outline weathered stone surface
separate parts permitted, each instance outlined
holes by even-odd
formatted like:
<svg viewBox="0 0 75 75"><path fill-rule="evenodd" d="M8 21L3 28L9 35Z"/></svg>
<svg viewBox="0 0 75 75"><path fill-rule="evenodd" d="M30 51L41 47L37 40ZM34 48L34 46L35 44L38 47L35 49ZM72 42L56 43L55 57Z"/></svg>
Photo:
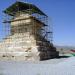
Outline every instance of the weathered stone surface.
<svg viewBox="0 0 75 75"><path fill-rule="evenodd" d="M30 60L34 61L36 60L40 61L38 60L43 60L57 57L58 56L58 52L56 52L56 49L52 46L54 45L51 45L45 38L44 39L42 35L41 35L37 33L41 33L41 31L39 31L40 29L43 25L42 23L37 21L30 17L30 15L26 14L22 14L18 16L13 19L10 24L11 24L11 35L9 36L5 39L4 40L1 44L0 42L0 60L25 60L32 61Z"/></svg>

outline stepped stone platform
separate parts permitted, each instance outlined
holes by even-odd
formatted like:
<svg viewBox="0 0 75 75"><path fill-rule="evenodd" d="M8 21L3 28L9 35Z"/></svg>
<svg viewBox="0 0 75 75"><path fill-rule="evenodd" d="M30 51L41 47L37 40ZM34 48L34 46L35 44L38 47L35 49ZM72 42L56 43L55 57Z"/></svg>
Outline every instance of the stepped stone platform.
<svg viewBox="0 0 75 75"><path fill-rule="evenodd" d="M48 42L45 42L47 41L43 39L44 41L43 42L43 46L42 44L42 40L38 40L38 41L37 43L33 35L29 36L30 35L27 31L27 33L14 34L14 35L8 37L1 43L0 44L0 60L15 60L13 61L18 60L25 60L30 61L30 60L34 61L37 60L35 61L50 59L50 58L54 58L58 56L58 52L57 52L55 47L51 46Z"/></svg>

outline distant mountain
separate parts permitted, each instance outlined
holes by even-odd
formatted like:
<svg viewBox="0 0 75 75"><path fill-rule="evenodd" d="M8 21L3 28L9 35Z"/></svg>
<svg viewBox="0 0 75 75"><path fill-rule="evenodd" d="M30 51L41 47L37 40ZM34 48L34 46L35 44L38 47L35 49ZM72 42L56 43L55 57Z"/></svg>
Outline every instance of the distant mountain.
<svg viewBox="0 0 75 75"><path fill-rule="evenodd" d="M64 51L68 50L75 49L75 47L73 46L54 46L56 47L58 51L62 50L66 50Z"/></svg>

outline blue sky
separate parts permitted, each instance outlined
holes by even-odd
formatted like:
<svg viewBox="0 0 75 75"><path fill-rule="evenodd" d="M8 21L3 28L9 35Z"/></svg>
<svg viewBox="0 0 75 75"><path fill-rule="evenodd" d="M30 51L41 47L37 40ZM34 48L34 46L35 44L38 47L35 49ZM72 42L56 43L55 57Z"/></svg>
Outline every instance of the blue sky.
<svg viewBox="0 0 75 75"><path fill-rule="evenodd" d="M53 26L53 43L56 45L64 45L75 46L75 0L18 0L21 1L26 1L32 3L36 5L49 16L50 19L51 17L51 21L49 21ZM16 1L17 0L1 0L0 3L0 39L6 34L3 30L3 25L5 24L2 23L3 19L3 15L2 11L7 7Z"/></svg>

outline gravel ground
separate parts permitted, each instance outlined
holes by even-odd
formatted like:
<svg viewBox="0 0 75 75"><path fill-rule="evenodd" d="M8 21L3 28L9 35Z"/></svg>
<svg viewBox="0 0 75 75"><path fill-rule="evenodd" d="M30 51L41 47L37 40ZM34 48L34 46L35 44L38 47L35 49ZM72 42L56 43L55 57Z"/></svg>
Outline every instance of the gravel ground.
<svg viewBox="0 0 75 75"><path fill-rule="evenodd" d="M44 61L36 62L31 62L19 61L15 62L17 61L0 61L0 75L75 75L75 57L71 57L69 58L55 59L48 60Z"/></svg>

